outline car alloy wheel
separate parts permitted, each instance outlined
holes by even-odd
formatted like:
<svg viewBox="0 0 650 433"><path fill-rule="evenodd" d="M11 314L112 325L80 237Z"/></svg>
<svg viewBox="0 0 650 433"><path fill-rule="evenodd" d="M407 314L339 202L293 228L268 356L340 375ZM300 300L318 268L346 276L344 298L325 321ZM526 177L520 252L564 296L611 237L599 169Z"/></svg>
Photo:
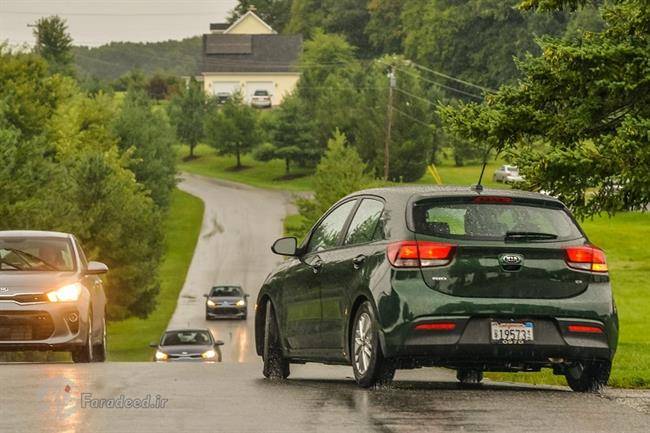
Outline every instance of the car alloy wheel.
<svg viewBox="0 0 650 433"><path fill-rule="evenodd" d="M371 304L367 300L359 308L355 316L351 345L352 350L351 358L355 379L360 386L366 388L378 385L388 385L392 382L395 372L395 365L391 360L385 358L379 343L379 339L375 317L374 310Z"/></svg>

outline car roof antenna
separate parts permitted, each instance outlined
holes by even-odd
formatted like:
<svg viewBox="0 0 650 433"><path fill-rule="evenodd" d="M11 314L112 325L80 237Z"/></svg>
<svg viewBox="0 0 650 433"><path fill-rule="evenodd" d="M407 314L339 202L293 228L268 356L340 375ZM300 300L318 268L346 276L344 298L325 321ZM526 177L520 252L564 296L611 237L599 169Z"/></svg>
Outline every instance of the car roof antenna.
<svg viewBox="0 0 650 433"><path fill-rule="evenodd" d="M472 187L471 189L479 193L483 191L484 189L482 182L484 174L488 161L487 161L489 154L494 147L494 145L490 145L492 146L489 146L484 155L483 160L482 167L479 179L477 184L473 186Z"/></svg>

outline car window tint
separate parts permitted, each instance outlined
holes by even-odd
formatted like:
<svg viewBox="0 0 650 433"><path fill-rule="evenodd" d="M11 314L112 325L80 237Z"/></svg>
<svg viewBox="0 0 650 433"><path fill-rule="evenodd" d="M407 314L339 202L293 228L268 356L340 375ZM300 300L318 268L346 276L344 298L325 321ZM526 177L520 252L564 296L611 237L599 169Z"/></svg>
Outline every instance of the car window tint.
<svg viewBox="0 0 650 433"><path fill-rule="evenodd" d="M384 207L382 201L371 199L364 199L357 210L348 230L345 240L345 245L366 243L375 240L378 224Z"/></svg>
<svg viewBox="0 0 650 433"><path fill-rule="evenodd" d="M352 200L341 205L330 213L319 225L313 232L308 247L308 252L324 250L336 246L339 237L344 227L346 221L351 211L355 205L356 200Z"/></svg>

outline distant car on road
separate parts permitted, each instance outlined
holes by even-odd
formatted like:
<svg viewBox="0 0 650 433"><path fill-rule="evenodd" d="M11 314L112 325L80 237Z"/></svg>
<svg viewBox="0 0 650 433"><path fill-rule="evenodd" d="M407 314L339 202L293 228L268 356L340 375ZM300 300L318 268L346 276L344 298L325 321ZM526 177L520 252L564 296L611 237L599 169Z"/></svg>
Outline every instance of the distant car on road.
<svg viewBox="0 0 650 433"><path fill-rule="evenodd" d="M251 101L251 105L256 108L270 108L272 105L272 101L270 93L266 90L256 90L253 95Z"/></svg>
<svg viewBox="0 0 650 433"><path fill-rule="evenodd" d="M518 167L509 165L503 165L494 172L493 177L493 182L512 183L516 183L523 182L524 178L520 175Z"/></svg>
<svg viewBox="0 0 650 433"><path fill-rule="evenodd" d="M237 318L243 320L247 320L248 302L249 295L244 293L243 289L239 286L235 285L223 285L213 287L208 294L204 295L206 298L206 320L222 318Z"/></svg>
<svg viewBox="0 0 650 433"><path fill-rule="evenodd" d="M106 361L107 351L105 315L106 299L100 275L108 271L107 265L97 262L88 262L79 242L72 234L36 231L0 231L0 351L21 350L39 350L70 351L74 362L84 363Z"/></svg>
<svg viewBox="0 0 650 433"><path fill-rule="evenodd" d="M218 104L223 104L227 102L232 96L232 94L228 92L217 92L215 95L216 100Z"/></svg>
<svg viewBox="0 0 650 433"><path fill-rule="evenodd" d="M186 329L184 330L169 330L164 333L159 343L151 343L150 347L157 348L154 357L154 362L194 361L197 362L222 362L222 356L220 346L224 344L220 340L215 341L211 333L208 329Z"/></svg>
<svg viewBox="0 0 650 433"><path fill-rule="evenodd" d="M265 377L287 378L291 363L318 362L352 365L357 384L364 387L391 382L396 369L438 366L455 369L460 383L479 383L485 371L538 371L546 367L563 376L574 391L595 391L607 383L618 340L618 320L604 252L591 244L566 207L559 200L540 194L520 191L453 187L398 187L359 191L340 200L315 224L299 247L295 237L277 240L271 250L287 257L266 279L257 298L255 322L257 353L263 358Z"/></svg>

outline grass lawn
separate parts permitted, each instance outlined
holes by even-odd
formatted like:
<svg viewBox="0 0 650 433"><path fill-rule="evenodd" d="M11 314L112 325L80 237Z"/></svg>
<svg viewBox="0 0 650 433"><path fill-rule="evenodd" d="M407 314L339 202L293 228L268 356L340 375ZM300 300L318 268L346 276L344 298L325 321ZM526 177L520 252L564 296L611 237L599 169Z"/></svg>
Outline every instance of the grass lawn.
<svg viewBox="0 0 650 433"><path fill-rule="evenodd" d="M218 156L212 148L206 145L199 145L195 150L196 159L189 161L185 160L189 153L189 148L185 146L180 147L178 165L178 170L221 179L243 183L262 188L279 189L291 191L311 191L311 175L314 171L292 166L291 179L285 179L285 165L283 161L275 160L268 162L260 162L253 159L251 155L243 155L242 164L246 167L242 170L233 170L236 162L235 157L225 156Z"/></svg>
<svg viewBox="0 0 650 433"><path fill-rule="evenodd" d="M166 241L166 251L160 271L161 290L158 296L156 310L146 319L131 318L123 321L108 323L108 337L109 361L150 361L152 357L152 350L148 346L149 342L157 341L162 333L166 328L176 306L178 296L184 282L186 274L190 264L202 222L204 206L201 200L179 190L174 190L170 210L165 223Z"/></svg>
<svg viewBox="0 0 650 433"><path fill-rule="evenodd" d="M624 213L611 218L604 216L581 223L591 241L606 251L608 260L614 293L618 307L620 323L620 341L611 376L610 385L618 387L637 387L650 388L650 338L647 315L650 310L650 250L645 245L645 240L650 238L650 213ZM564 378L545 371L537 374L489 374L489 378L539 383L565 384Z"/></svg>

